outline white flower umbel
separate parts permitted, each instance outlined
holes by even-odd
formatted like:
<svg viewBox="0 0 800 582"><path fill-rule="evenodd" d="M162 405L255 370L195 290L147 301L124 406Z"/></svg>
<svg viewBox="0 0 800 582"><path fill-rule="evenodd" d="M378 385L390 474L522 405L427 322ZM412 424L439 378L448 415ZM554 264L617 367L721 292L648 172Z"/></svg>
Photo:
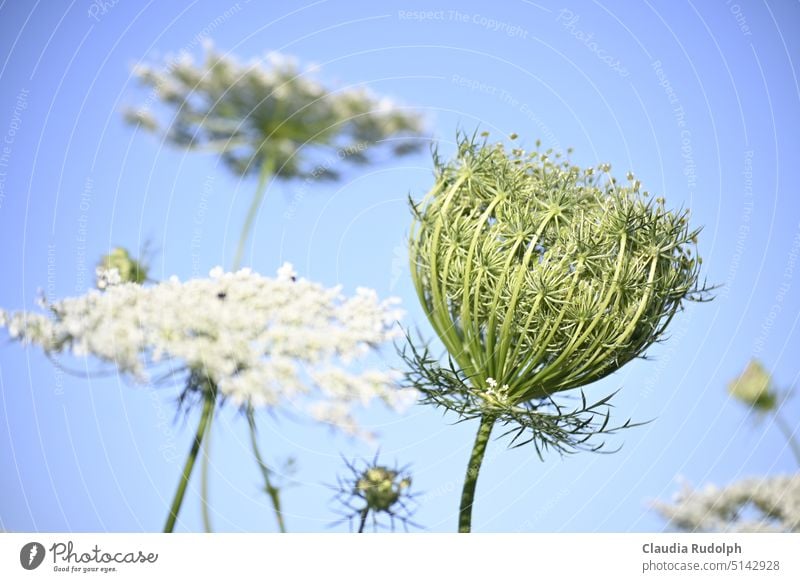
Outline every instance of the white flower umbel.
<svg viewBox="0 0 800 582"><path fill-rule="evenodd" d="M396 388L394 372L370 367L364 359L380 345L395 338L399 331L395 323L402 315L396 299L380 300L373 290L359 289L353 297L343 297L340 287L327 288L297 276L289 264L280 267L277 278L267 278L245 269L230 274L214 268L209 278L180 282L176 278L149 287L127 282L107 286L103 292L92 290L84 295L44 305L49 314L0 312L0 327L7 328L11 337L24 343L37 344L50 354L92 355L143 382L149 381L148 371L160 363L180 364L189 375L189 382L210 382L219 397L244 407L287 405L352 434L362 434L353 416L353 407L379 400L398 411L408 405L414 395Z"/></svg>
<svg viewBox="0 0 800 582"><path fill-rule="evenodd" d="M785 476L775 476L745 479L721 488L710 485L697 491L686 485L675 496L674 503L654 502L653 507L676 528L686 531L752 532L800 532L800 474Z"/></svg>
<svg viewBox="0 0 800 582"><path fill-rule="evenodd" d="M180 282L176 277L150 287L122 280L116 268L97 272L103 291L93 289L81 296L43 305L48 314L0 311L0 327L5 327L13 340L41 346L49 355L68 353L78 356L90 355L114 365L140 382L148 382L153 368L169 364L171 374L184 371L187 384L179 402L185 404L199 400L203 403L200 421L163 531L173 532L197 456L212 419L217 400L228 400L240 406L248 419L255 454L273 502L281 531L285 531L275 488L269 483L269 471L256 445L253 409L260 406L297 410L349 434L370 436L359 428L352 409L379 399L394 410L402 410L416 399L416 391L397 388L395 372L371 367L367 356L400 333L396 322L402 315L396 299L379 300L375 291L361 288L350 298L343 296L340 287L327 288L297 276L291 265L283 264L276 278L267 278L245 269L230 274L216 267L207 278Z"/></svg>

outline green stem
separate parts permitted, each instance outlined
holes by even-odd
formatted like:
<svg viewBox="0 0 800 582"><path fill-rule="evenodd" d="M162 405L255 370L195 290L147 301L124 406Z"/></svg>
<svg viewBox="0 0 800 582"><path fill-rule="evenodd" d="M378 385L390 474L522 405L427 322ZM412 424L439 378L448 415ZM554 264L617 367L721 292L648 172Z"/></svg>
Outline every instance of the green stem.
<svg viewBox="0 0 800 582"><path fill-rule="evenodd" d="M207 533L213 532L213 528L211 520L208 501L209 497L209 476L210 462L211 440L213 421L213 414L209 420L206 430L205 437L202 444L201 473L200 495L201 499L201 512L204 530Z"/></svg>
<svg viewBox="0 0 800 582"><path fill-rule="evenodd" d="M244 250L259 209L265 195L268 181L274 169L274 163L264 159L260 171L258 184L241 232L232 266L234 271L240 267L244 256ZM203 447L203 455L201 465L201 507L204 529L207 533L212 531L212 527L208 504L209 475L211 424L209 424L207 438ZM280 504L277 489L274 494L270 494L273 499L273 503L278 513ZM270 489L269 483L266 489Z"/></svg>
<svg viewBox="0 0 800 582"><path fill-rule="evenodd" d="M272 174L274 164L266 159L262 162L257 189L249 207L237 246L237 248L233 263L233 270L238 269L241 265L244 255L244 251L260 207L267 189L268 181Z"/></svg>
<svg viewBox="0 0 800 582"><path fill-rule="evenodd" d="M258 444L254 414L252 408L247 409L247 416L250 433L251 446L258 465L261 471L265 486L265 490L270 497L279 529L280 533L286 533L286 529L280 502L279 489L272 484L270 477L271 471L265 462L262 455Z"/></svg>
<svg viewBox="0 0 800 582"><path fill-rule="evenodd" d="M361 510L360 515L360 522L359 526L358 533L363 533L364 531L367 518L369 509L365 508Z"/></svg>
<svg viewBox="0 0 800 582"><path fill-rule="evenodd" d="M480 469L495 420L492 415L484 415L481 419L474 443L467 470L462 492L459 515L459 533L469 533L471 529L471 519L476 487Z"/></svg>
<svg viewBox="0 0 800 582"><path fill-rule="evenodd" d="M799 466L800 466L800 445L793 435L794 431L791 426L782 416L779 410L776 410L775 415L775 422L779 429L785 436Z"/></svg>
<svg viewBox="0 0 800 582"><path fill-rule="evenodd" d="M173 532L176 521L197 456L201 446L206 429L214 410L215 398L216 398L215 391L209 386L204 387L204 404L196 434L186 461L181 478L178 485L164 529L164 533L169 533Z"/></svg>

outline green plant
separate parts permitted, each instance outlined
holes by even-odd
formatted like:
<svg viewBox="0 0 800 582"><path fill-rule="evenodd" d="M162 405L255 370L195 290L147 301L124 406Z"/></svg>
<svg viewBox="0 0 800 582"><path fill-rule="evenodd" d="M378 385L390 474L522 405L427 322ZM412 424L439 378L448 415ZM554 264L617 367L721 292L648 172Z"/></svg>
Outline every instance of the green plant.
<svg viewBox="0 0 800 582"><path fill-rule="evenodd" d="M771 375L761 362L756 359L751 359L742 373L731 381L728 385L728 391L730 395L748 407L760 418L771 414L776 425L785 437L798 465L800 465L800 443L795 436L798 430L792 423L785 418L782 412L783 405L790 390L780 390L775 384Z"/></svg>
<svg viewBox="0 0 800 582"><path fill-rule="evenodd" d="M145 103L124 110L125 120L143 130L160 135L165 142L188 150L216 153L234 175L242 177L257 175L258 181L236 247L231 269L237 270L244 260L245 248L271 180L300 180L308 181L339 179L338 165L366 165L380 160L380 152L387 152L392 156L404 155L418 150L424 126L421 116L361 87L332 88L317 80L313 68L302 69L292 57L273 52L247 63L242 63L229 54L221 54L208 42L203 62L198 64L186 53L158 65L139 65L132 71L140 83L151 90ZM251 422L251 443L280 527L284 531L278 490L269 478L272 472L257 446L254 426ZM212 530L206 500L208 496L208 449L213 425L209 421L204 442L201 493L204 525L207 531ZM155 102L171 112L162 122L150 109Z"/></svg>
<svg viewBox="0 0 800 582"><path fill-rule="evenodd" d="M551 448L563 453L582 449L601 450L591 437L633 425L609 426L609 395L590 405L584 395L572 408L557 396L608 376L662 338L667 326L686 301L707 299L707 287L697 285L701 261L695 254L698 231L689 228L688 211L668 211L662 198L652 198L630 172L624 185L612 177L609 164L583 169L550 152L529 152L461 134L454 159L445 163L434 153L435 185L419 204L412 200L413 224L410 236L410 262L413 281L425 314L448 353L448 365L442 366L427 347L417 348L411 341L402 352L409 367L407 382L422 392L425 402L455 412L461 420L481 419L460 500L459 531L469 532L476 484L485 449L495 423L504 426L513 447L532 442L540 455Z"/></svg>

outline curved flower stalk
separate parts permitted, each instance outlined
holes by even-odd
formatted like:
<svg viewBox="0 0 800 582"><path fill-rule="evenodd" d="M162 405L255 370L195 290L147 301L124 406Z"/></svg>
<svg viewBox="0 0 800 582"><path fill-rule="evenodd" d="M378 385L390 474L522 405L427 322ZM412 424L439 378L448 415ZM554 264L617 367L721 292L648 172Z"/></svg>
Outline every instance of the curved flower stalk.
<svg viewBox="0 0 800 582"><path fill-rule="evenodd" d="M728 388L729 394L751 409L753 413L760 417L772 415L777 426L784 436L799 466L800 466L800 426L794 426L782 415L782 407L786 396L776 387L770 374L760 361L753 359L748 364L743 372L729 383Z"/></svg>
<svg viewBox="0 0 800 582"><path fill-rule="evenodd" d="M266 407L277 409L287 406L306 411L312 418L350 434L363 433L353 416L353 408L378 400L401 411L417 397L413 392L395 389L396 374L370 366L366 356L397 335L396 321L401 315L395 299L379 300L375 292L361 287L353 297L343 297L340 287L328 288L296 276L290 264L283 265L275 278L266 278L245 269L230 274L215 268L209 278L180 281L175 278L152 286L124 283L45 305L48 314L22 312L10 313L0 310L0 327L5 327L13 340L41 346L49 355L67 353L77 356L91 355L113 365L139 382L149 383L154 369L169 368L169 377L182 377L186 386L180 400L184 406L203 402L201 421L164 531L172 531L199 449L217 401L229 401L243 409L251 420L253 408Z"/></svg>
<svg viewBox="0 0 800 582"><path fill-rule="evenodd" d="M420 203L411 202L414 218L410 239L410 266L415 289L428 319L449 354L449 366L441 366L428 350L411 346L402 352L409 366L408 382L423 392L424 401L455 412L461 419L481 419L462 495L458 530L470 532L472 503L479 469L493 426L499 422L513 438L513 446L532 442L540 454L549 447L562 452L603 447L590 442L591 436L629 426L609 427L609 396L589 405L583 394L573 405L555 400L558 395L602 379L642 353L662 337L667 326L686 300L702 300L706 290L697 286L700 261L695 254L697 231L688 226L688 211L667 211L662 198L652 199L631 173L623 184L610 177L610 165L582 169L548 152L527 152L460 135L455 159L445 164L435 155L435 185Z"/></svg>
<svg viewBox="0 0 800 582"><path fill-rule="evenodd" d="M315 79L311 68L303 70L294 58L274 52L268 53L265 58L242 63L207 44L204 62L196 64L188 53L169 60L163 66L139 65L132 72L144 86L151 88L151 101L156 101L172 111L166 122L160 122L150 110L150 103L125 111L125 118L143 129L160 134L166 141L179 147L219 153L228 169L238 176L259 175L259 182L237 250L234 268L238 268L243 255L243 249L270 178L283 179L337 179L339 174L332 163L365 164L377 162L380 150L396 156L416 151L421 143L419 139L425 128L418 113L401 108L388 98L380 97L362 88L334 89Z"/></svg>
<svg viewBox="0 0 800 582"><path fill-rule="evenodd" d="M800 475L790 475L744 479L722 488L711 485L699 490L694 490L686 484L675 496L673 503L653 502L654 509L676 529L694 532L800 532Z"/></svg>
<svg viewBox="0 0 800 582"><path fill-rule="evenodd" d="M372 516L373 532L383 527L395 531L395 520L400 521L408 532L408 526L421 527L409 520L413 514L416 494L411 492L412 478L407 466L393 469L379 463L377 454L372 462L361 462L362 468L358 467L356 463L344 460L351 476L338 479L337 493L333 499L344 508L343 519L338 522L349 521L351 529L354 518L358 521L358 533L363 533L370 515ZM390 522L389 527L380 521L381 516L388 516Z"/></svg>

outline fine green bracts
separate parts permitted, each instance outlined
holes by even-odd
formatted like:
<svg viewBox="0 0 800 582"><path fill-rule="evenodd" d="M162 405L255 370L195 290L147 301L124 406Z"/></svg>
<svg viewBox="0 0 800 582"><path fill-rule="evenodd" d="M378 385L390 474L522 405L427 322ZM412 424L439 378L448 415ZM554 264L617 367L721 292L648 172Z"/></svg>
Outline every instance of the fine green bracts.
<svg viewBox="0 0 800 582"><path fill-rule="evenodd" d="M539 455L550 448L563 452L603 448L589 440L632 425L609 426L609 395L589 404L582 392L578 400L556 399L559 394L602 379L642 353L663 336L666 327L687 300L704 300L709 289L698 285L700 260L696 252L698 230L690 228L688 211L667 211L663 199L651 197L630 172L624 184L611 177L609 164L583 169L550 152L530 152L460 135L454 160L444 163L434 154L435 185L420 203L411 202L414 218L410 236L410 267L415 288L426 316L448 352L448 366L410 341L402 354L409 368L406 380L423 394L423 401L455 412L461 420L482 419L463 491L459 531L469 531L475 483L492 426L501 423L514 446L533 442Z"/></svg>

